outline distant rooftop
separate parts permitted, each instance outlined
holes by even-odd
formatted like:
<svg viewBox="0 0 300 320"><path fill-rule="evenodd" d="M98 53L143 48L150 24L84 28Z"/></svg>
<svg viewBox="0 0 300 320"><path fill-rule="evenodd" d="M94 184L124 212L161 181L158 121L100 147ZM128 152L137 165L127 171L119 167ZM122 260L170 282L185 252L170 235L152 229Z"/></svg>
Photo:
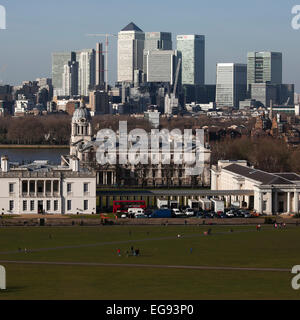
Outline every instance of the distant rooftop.
<svg viewBox="0 0 300 320"><path fill-rule="evenodd" d="M132 22L130 23L126 26L126 27L121 30L122 31L132 31L143 32L137 25Z"/></svg>

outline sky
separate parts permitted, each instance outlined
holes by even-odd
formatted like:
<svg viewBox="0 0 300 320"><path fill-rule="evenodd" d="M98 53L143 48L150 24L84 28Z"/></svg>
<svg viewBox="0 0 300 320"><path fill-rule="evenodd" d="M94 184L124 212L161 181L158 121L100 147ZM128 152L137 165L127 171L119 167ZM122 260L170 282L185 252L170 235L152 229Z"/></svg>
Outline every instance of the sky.
<svg viewBox="0 0 300 320"><path fill-rule="evenodd" d="M283 53L283 83L295 83L296 91L300 93L300 30L294 30L291 25L293 17L292 8L300 2L296 0L186 0L116 0L112 1L102 0L54 0L50 1L32 0L0 0L0 4L6 8L7 30L0 30L0 84L11 84L16 85L26 80L34 80L39 77L51 77L51 52L68 51L86 48L95 48L96 42L104 42L104 38L86 37L90 33L109 33L116 34L125 26L132 21L145 32L156 31L172 32L173 38L173 49L176 49L176 34L201 34L206 36L206 84L214 84L216 80L216 62L228 62L247 63L247 51L278 51ZM109 80L112 85L117 79L117 39L112 37L110 41L109 70Z"/></svg>

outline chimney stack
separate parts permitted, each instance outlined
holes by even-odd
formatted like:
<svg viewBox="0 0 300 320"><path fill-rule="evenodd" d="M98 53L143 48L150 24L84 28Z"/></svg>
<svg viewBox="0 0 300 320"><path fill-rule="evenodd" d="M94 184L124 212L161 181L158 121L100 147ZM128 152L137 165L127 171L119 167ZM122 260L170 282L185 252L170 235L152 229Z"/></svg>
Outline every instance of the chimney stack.
<svg viewBox="0 0 300 320"><path fill-rule="evenodd" d="M1 166L2 172L9 172L9 163L8 159L9 160L7 156L2 156L1 159Z"/></svg>
<svg viewBox="0 0 300 320"><path fill-rule="evenodd" d="M70 168L71 168L73 172L79 172L79 159L75 156L73 156L70 160Z"/></svg>

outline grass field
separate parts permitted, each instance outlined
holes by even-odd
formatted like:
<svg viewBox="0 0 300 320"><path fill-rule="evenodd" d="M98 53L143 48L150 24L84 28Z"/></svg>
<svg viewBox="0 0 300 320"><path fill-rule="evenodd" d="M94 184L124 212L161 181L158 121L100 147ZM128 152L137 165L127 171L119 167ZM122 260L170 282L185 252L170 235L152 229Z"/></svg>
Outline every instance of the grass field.
<svg viewBox="0 0 300 320"><path fill-rule="evenodd" d="M268 226L263 226L262 231L258 233L253 226L235 227L212 226L212 236L203 236L208 227L200 226L144 226L140 227L122 226L100 227L0 228L0 264L5 266L7 271L7 290L0 292L0 299L131 299L135 300L146 299L171 299L180 300L191 299L195 300L206 299L300 299L300 291L296 291L291 288L292 275L289 270L295 265L300 265L300 228L292 227L282 230L277 230ZM131 246L141 249L141 256L137 257L129 255ZM209 267L221 267L221 270L210 270ZM117 249L121 249L121 257L117 253ZM251 272L243 268L255 268ZM263 270L267 268L276 270Z"/></svg>

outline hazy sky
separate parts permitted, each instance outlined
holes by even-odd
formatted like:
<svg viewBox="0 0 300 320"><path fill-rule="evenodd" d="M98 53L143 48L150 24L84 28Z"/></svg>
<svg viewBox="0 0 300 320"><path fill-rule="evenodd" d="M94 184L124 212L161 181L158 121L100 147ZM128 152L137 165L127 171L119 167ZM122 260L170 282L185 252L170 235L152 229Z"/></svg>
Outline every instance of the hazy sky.
<svg viewBox="0 0 300 320"><path fill-rule="evenodd" d="M111 33L116 34L131 21L135 22L143 31L162 31L173 32L173 47L176 48L175 38L177 34L202 34L206 36L206 84L215 83L217 62L239 62L246 63L247 51L283 51L283 83L296 83L296 88L300 93L300 69L299 65L300 55L300 30L296 31L291 28L291 21L293 16L291 12L293 6L297 4L296 0L184 0L116 0L112 1L106 0L58 0L47 1L41 0L0 0L0 5L6 6L7 14L7 30L0 30L0 83L6 83L17 84L24 80L33 80L38 77L51 77L51 53L57 51L68 51L86 48L94 48L97 38L89 38L84 36L88 33ZM110 83L116 82L117 54L117 40L112 37L110 51Z"/></svg>

